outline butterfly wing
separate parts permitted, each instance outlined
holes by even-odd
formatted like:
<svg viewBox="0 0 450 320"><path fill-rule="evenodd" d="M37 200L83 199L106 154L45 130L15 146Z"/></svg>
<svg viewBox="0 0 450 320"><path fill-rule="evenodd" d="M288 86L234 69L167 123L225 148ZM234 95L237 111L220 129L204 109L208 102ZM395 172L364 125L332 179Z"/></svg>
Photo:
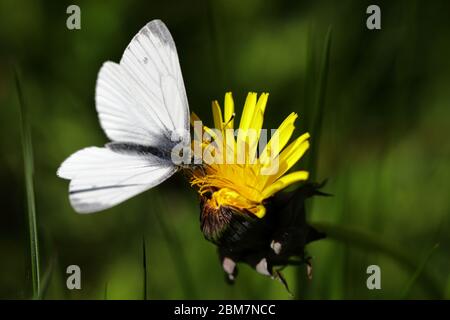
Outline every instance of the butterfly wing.
<svg viewBox="0 0 450 320"><path fill-rule="evenodd" d="M136 195L157 185L172 175L177 170L174 166L149 153L131 149L125 152L113 152L110 148L88 147L75 153L65 160L58 170L57 175L62 178L71 180L69 187L69 198L74 209L80 213L90 213L110 208Z"/></svg>
<svg viewBox="0 0 450 320"><path fill-rule="evenodd" d="M78 213L89 213L107 209L157 185L168 178L176 171L176 167L170 160L171 149L180 143L186 146L190 146L189 125L189 109L177 53L173 39L164 23L155 19L141 29L126 48L119 64L112 62L106 62L99 71L96 87L96 106L101 126L112 143L103 148L92 147L80 150L64 161L57 173L60 177L71 180L69 188L71 204Z"/></svg>
<svg viewBox="0 0 450 320"><path fill-rule="evenodd" d="M98 76L96 88L96 105L101 125L108 137L113 141L126 142L138 144L170 148L183 137L186 145L190 144L189 129L189 108L175 44L166 26L159 20L153 20L138 32L127 47L119 64L112 62L106 62L102 67Z"/></svg>

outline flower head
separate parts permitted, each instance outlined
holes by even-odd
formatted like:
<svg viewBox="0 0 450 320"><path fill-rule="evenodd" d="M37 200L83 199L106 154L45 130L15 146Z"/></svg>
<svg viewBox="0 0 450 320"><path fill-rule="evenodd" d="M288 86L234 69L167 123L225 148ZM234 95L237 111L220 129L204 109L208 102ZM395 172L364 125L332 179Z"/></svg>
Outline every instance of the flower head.
<svg viewBox="0 0 450 320"><path fill-rule="evenodd" d="M238 130L234 129L235 119L234 102L231 93L226 93L223 113L218 102L213 100L212 107L215 128L201 126L199 131L195 124L200 120L194 113L191 118L195 136L193 142L194 157L202 157L204 165L192 171L190 183L197 187L202 199L203 214L210 216L215 224L218 218L213 216L228 210L247 214L251 216L261 218L266 214L265 201L278 192L292 184L301 181L308 179L308 171L298 171L287 173L303 155L309 147L309 133L304 133L288 145L295 128L294 123L298 116L293 111L272 134L268 142L266 130L262 129L268 94L263 92L258 98L256 93L250 92L246 99L239 125Z"/></svg>

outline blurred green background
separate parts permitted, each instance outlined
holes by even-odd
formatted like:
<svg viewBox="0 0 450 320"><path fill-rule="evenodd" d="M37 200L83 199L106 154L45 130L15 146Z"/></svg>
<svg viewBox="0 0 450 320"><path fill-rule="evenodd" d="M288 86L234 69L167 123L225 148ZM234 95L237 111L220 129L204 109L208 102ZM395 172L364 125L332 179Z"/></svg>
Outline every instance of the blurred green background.
<svg viewBox="0 0 450 320"><path fill-rule="evenodd" d="M302 299L344 299L450 298L450 200L450 107L450 1L377 1L382 13L382 30L371 31L366 28L366 9L373 1L278 1L274 0L166 1L70 1L0 0L0 115L1 145L0 299L31 298L31 275L23 162L20 133L19 107L12 69L15 64L20 70L22 86L30 114L35 162L35 186L42 273L50 276L46 299L104 299L127 299L141 299L143 294L142 239L147 241L148 299L201 298L206 299L239 298L290 299L281 284L264 277L242 264L236 285L227 286L213 245L204 240L199 228L197 193L179 176L106 212L89 215L76 215L68 201L68 182L56 177L56 169L67 156L83 147L104 144L107 140L99 125L94 104L95 81L100 66L105 60L119 61L123 50L136 32L150 20L160 18L167 24L176 42L191 109L211 123L210 100L223 98L225 91L232 90L239 110L248 91L270 92L264 127L275 128L292 110L301 114L297 133L313 130L311 154L317 153L318 164L311 167L317 180L329 179L324 190L335 196L315 199L309 206L308 219L329 229L330 238L309 245L308 250L313 257L314 276L310 282L304 278L304 268L286 268L285 275L296 297ZM328 78L323 111L318 111L317 97L320 90L320 70L326 33L330 25L332 30ZM68 291L65 286L67 265L78 264L82 271L82 290ZM366 268L373 263L381 267L382 290L368 290ZM72 3L81 7L81 30L68 31L66 9ZM314 123L322 122L321 130L314 130ZM299 164L306 167L308 156Z"/></svg>

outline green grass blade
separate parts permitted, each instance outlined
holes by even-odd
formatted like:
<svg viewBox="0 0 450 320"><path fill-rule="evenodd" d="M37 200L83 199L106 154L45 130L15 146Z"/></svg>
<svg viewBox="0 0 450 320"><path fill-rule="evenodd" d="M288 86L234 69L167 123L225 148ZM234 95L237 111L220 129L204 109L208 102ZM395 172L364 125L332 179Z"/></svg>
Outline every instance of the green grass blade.
<svg viewBox="0 0 450 320"><path fill-rule="evenodd" d="M164 206L161 204L160 199L155 197L155 203L159 205L155 206L154 214L162 231L164 237L169 248L170 254L175 266L177 275L178 275L185 297L191 299L196 299L196 291L191 279L191 272L180 241L175 233L169 229L168 225L163 214L161 214L161 210Z"/></svg>
<svg viewBox="0 0 450 320"><path fill-rule="evenodd" d="M309 25L308 30L306 54L306 63L305 78L303 86L304 95L303 98L303 106L300 114L303 119L306 128L310 131L313 126L313 112L315 95L314 91L315 77L316 56L313 49L314 47L314 38L313 29L312 25Z"/></svg>
<svg viewBox="0 0 450 320"><path fill-rule="evenodd" d="M105 283L103 298L104 300L108 300L108 282Z"/></svg>
<svg viewBox="0 0 450 320"><path fill-rule="evenodd" d="M317 95L314 99L311 95L315 86L311 83L305 84L305 102L309 104L305 108L309 108L313 107L314 110L307 110L305 113L308 127L311 131L311 136L313 147L309 149L309 154L307 159L306 168L310 173L310 181L315 181L317 174L317 165L318 151L320 144L320 139L325 109L325 100L329 66L332 30L330 25L326 35L321 59L319 75L319 81L317 91ZM298 268L296 278L297 288L302 288L302 292L295 295L299 298L308 296L309 292L309 282L306 277L304 268ZM307 81L312 81L316 78L313 72L315 69L313 64L315 60L315 56L313 48L312 32L310 28L308 55L307 60L308 64L307 71ZM311 199L307 204L307 211L310 215L313 204ZM312 106L312 100L316 102Z"/></svg>
<svg viewBox="0 0 450 320"><path fill-rule="evenodd" d="M31 134L29 116L20 81L18 72L16 70L15 75L15 79L20 109L21 134L24 162L24 170L26 190L28 215L30 245L31 265L32 273L33 295L34 298L38 298L41 291L39 256L39 250L37 228L35 203L34 182L33 152L32 147Z"/></svg>
<svg viewBox="0 0 450 320"><path fill-rule="evenodd" d="M388 256L412 273L415 273L418 269L419 271L416 279L420 284L429 294L433 298L442 298L443 294L442 290L429 270L424 265L421 269L415 258L409 255L407 250L397 245L396 242L387 240L384 236L382 237L375 234L352 227L339 225L335 225L328 223L312 223L313 226L319 230L327 234L327 239L333 239L348 244L349 246L358 247L365 249L369 249L375 252L379 252Z"/></svg>
<svg viewBox="0 0 450 320"><path fill-rule="evenodd" d="M226 84L226 79L225 74L226 70L223 67L223 49L221 46L222 40L221 42L219 38L217 16L214 1L212 0L204 0L205 4L206 17L207 21L207 27L212 54L212 68L216 71L216 75L218 79L218 87L219 91L222 91Z"/></svg>
<svg viewBox="0 0 450 320"><path fill-rule="evenodd" d="M311 135L314 147L310 149L309 161L308 166L310 173L311 181L314 181L317 175L317 170L318 152L320 144L323 122L325 111L326 91L328 78L329 68L330 53L332 34L332 30L330 25L327 32L321 59L318 88L314 106L315 114L311 129Z"/></svg>
<svg viewBox="0 0 450 320"><path fill-rule="evenodd" d="M450 300L450 274L447 278L445 292L444 299Z"/></svg>
<svg viewBox="0 0 450 320"><path fill-rule="evenodd" d="M147 300L148 299L147 284L147 267L146 248L146 243L145 238L143 235L142 244L142 253L143 273L143 300Z"/></svg>
<svg viewBox="0 0 450 320"><path fill-rule="evenodd" d="M45 298L49 289L55 265L56 258L52 258L44 274L42 279L42 283L39 294L38 293L37 299L41 300Z"/></svg>
<svg viewBox="0 0 450 320"><path fill-rule="evenodd" d="M402 292L401 297L401 299L407 299L413 287L417 280L423 272L425 269L427 263L430 259L432 255L439 246L439 244L435 244L429 251L423 260L417 268L413 275Z"/></svg>

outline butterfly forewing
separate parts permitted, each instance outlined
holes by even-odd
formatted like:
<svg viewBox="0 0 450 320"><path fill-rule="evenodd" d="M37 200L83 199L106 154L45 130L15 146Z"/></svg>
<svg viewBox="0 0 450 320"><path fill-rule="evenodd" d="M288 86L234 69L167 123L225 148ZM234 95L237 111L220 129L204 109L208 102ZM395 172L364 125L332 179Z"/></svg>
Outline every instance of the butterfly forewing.
<svg viewBox="0 0 450 320"><path fill-rule="evenodd" d="M109 138L114 141L129 142L138 144L153 145L163 142L167 144L172 138L173 133L184 131L185 142L189 145L189 109L177 53L174 42L166 26L160 20L154 20L141 29L127 47L121 59L120 64L109 62L105 63L99 73L96 90L96 105L102 127Z"/></svg>
<svg viewBox="0 0 450 320"><path fill-rule="evenodd" d="M183 145L190 146L189 127L189 109L177 53L174 42L166 26L160 20L154 20L141 29L127 47L119 64L112 62L106 62L99 71L96 87L96 106L102 128L112 143L103 148L91 147L80 150L64 161L57 173L60 177L71 180L69 190L71 204L77 212L88 213L107 209L157 185L171 176L178 169L170 160L170 150L181 141Z"/></svg>

